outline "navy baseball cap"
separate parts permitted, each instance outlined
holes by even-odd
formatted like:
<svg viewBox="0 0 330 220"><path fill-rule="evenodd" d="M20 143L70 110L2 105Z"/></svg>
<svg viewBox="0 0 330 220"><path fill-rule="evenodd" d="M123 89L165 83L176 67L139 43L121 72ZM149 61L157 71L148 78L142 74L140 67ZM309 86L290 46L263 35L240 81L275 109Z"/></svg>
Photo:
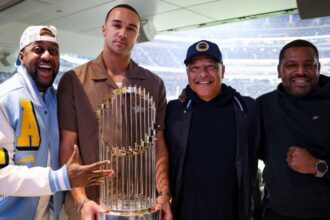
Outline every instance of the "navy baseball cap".
<svg viewBox="0 0 330 220"><path fill-rule="evenodd" d="M198 55L203 55L208 56L220 63L222 63L222 56L221 52L219 48L215 43L206 40L202 40L197 42L196 42L188 48L188 49L185 60L184 61L185 65L188 65L192 58Z"/></svg>

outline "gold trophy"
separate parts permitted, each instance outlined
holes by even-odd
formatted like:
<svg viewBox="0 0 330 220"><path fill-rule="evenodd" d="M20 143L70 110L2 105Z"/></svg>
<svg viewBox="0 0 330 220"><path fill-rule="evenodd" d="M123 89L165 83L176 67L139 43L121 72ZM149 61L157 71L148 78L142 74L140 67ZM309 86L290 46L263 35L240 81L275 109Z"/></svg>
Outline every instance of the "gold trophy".
<svg viewBox="0 0 330 220"><path fill-rule="evenodd" d="M111 160L110 168L115 170L115 175L106 179L106 183L101 188L101 204L110 209L110 213L100 213L101 219L112 220L158 220L161 212L151 209L152 205L156 200L155 159L155 130L156 124L155 120L156 112L155 103L149 93L140 87L132 86L117 89L107 96L98 109L97 114L99 122L99 128L100 160Z"/></svg>

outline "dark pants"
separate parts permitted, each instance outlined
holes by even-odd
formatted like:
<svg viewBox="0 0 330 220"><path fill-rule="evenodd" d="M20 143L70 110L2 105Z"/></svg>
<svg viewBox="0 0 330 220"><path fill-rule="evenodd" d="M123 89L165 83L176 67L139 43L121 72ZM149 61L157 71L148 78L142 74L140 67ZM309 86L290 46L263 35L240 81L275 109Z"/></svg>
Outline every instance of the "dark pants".
<svg viewBox="0 0 330 220"><path fill-rule="evenodd" d="M263 220L330 220L330 218L310 218L294 217L290 217L281 215L268 208L266 209L265 210L263 216Z"/></svg>

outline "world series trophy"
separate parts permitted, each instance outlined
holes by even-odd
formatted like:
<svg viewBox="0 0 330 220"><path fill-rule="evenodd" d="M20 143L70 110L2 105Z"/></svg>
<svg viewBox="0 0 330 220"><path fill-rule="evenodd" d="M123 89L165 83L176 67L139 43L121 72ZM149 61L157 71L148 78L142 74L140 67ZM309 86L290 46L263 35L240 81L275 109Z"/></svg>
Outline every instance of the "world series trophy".
<svg viewBox="0 0 330 220"><path fill-rule="evenodd" d="M110 167L116 172L113 176L106 179L105 184L101 186L101 204L111 210L107 213L100 213L100 218L106 220L156 220L160 219L160 211L151 209L152 205L156 200L156 170L155 165L156 161L155 148L155 129L156 125L155 118L156 112L155 103L152 96L144 88L133 86L119 88L110 93L98 108L97 113L99 124L99 130L100 160L110 160Z"/></svg>

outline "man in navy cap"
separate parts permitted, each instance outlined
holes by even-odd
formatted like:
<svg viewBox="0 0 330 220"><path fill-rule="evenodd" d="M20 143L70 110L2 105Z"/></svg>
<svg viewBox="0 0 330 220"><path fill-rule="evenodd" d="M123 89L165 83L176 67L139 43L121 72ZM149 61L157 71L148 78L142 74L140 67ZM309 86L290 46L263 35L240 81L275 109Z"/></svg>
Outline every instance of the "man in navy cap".
<svg viewBox="0 0 330 220"><path fill-rule="evenodd" d="M166 139L170 157L170 171L173 217L180 220L229 219L233 220L238 219L250 219L252 214L251 208L251 198L257 166L256 154L259 136L258 117L256 105L252 98L242 96L232 88L222 83L225 70L221 52L216 44L206 40L202 40L195 43L188 48L185 62L189 84L186 88L185 100L174 100L168 103L166 118Z"/></svg>

